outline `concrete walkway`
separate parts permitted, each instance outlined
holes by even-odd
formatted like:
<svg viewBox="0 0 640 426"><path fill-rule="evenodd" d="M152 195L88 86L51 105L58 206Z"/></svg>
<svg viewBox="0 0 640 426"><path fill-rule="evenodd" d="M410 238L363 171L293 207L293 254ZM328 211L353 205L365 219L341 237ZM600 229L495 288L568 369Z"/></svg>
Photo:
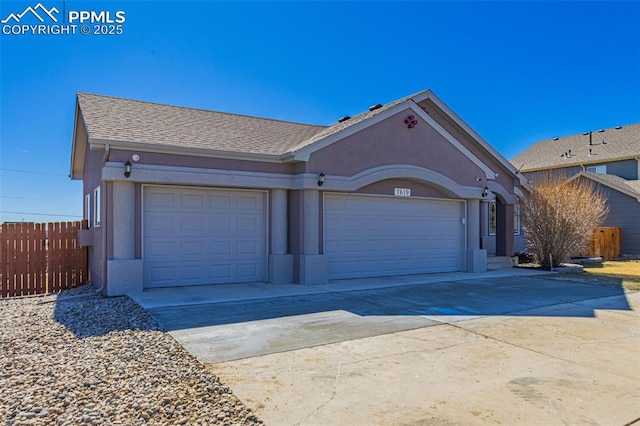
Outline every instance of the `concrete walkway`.
<svg viewBox="0 0 640 426"><path fill-rule="evenodd" d="M155 290L133 295L182 345L234 390L267 424L289 425L454 424L626 424L640 419L640 370L636 367L640 354L640 292L626 293L621 287L588 285L565 280L554 280L534 271L512 269L480 274L448 274L338 281L322 286L256 284Z"/></svg>

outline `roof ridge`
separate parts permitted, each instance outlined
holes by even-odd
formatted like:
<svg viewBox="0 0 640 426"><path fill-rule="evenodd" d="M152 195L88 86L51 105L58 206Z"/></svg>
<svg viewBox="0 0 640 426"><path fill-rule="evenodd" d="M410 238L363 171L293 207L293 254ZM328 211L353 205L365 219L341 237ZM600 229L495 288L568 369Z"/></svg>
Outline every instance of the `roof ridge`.
<svg viewBox="0 0 640 426"><path fill-rule="evenodd" d="M546 139L541 140L536 142L536 144L542 142L551 141L555 141L567 138L572 137L583 135L590 132L595 133L599 133L608 131L613 130L618 130L621 128L636 126L640 126L640 123L631 123L629 124L619 125L612 127L607 128L603 128L596 130L591 130L579 133L575 133L573 134L562 136Z"/></svg>
<svg viewBox="0 0 640 426"><path fill-rule="evenodd" d="M86 92L77 92L77 96L86 95L104 98L108 98L118 100L122 100L139 103L154 105L164 107L178 108L193 111L198 111L221 114L238 117L242 117L263 120L273 122L280 122L282 123L299 125L311 127L315 127L324 129L330 127L326 125L319 125L272 118L262 117L245 114L232 113L201 108L196 108L178 105L162 103L158 102L141 100L114 96L110 95L105 95Z"/></svg>
<svg viewBox="0 0 640 426"><path fill-rule="evenodd" d="M417 96L430 91L430 89L425 89L415 93L384 103L381 107L374 109L368 109L351 116L347 120L335 122L330 125L325 127L322 131L290 147L290 151L295 151L318 141L325 137L327 137L344 130L348 128L405 102L412 102L416 104L418 103L413 100Z"/></svg>

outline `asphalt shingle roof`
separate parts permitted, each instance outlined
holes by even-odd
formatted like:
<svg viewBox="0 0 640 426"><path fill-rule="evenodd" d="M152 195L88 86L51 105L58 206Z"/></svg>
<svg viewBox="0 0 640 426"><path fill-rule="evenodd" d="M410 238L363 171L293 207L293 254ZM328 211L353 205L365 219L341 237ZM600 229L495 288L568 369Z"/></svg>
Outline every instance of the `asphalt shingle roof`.
<svg viewBox="0 0 640 426"><path fill-rule="evenodd" d="M518 169L524 172L536 170L567 167L584 164L595 164L608 162L624 158L640 157L640 123L596 131L589 133L551 139L538 142L512 159L511 163ZM592 145L588 144L591 136Z"/></svg>
<svg viewBox="0 0 640 426"><path fill-rule="evenodd" d="M159 104L85 93L78 93L78 100L90 139L121 141L147 144L207 149L234 152L269 154L282 154L301 142L323 131L327 127L219 112Z"/></svg>
<svg viewBox="0 0 640 426"><path fill-rule="evenodd" d="M400 104L424 92L419 92L389 103L388 103L377 109L367 111L350 118L347 120L335 124L326 128L320 132L303 141L292 149L294 151L310 145L320 140L337 133L350 127L366 120L390 109L395 106Z"/></svg>
<svg viewBox="0 0 640 426"><path fill-rule="evenodd" d="M582 172L581 175L617 190L623 190L628 193L633 194L635 197L640 199L640 180L627 180L615 175L607 174L601 174L590 172Z"/></svg>
<svg viewBox="0 0 640 426"><path fill-rule="evenodd" d="M379 114L424 92L420 92L392 102L371 111L367 111L349 119L329 126L312 125L220 112L174 106L86 93L78 93L78 100L90 139L120 141L165 146L195 148L232 152L280 155L303 148Z"/></svg>

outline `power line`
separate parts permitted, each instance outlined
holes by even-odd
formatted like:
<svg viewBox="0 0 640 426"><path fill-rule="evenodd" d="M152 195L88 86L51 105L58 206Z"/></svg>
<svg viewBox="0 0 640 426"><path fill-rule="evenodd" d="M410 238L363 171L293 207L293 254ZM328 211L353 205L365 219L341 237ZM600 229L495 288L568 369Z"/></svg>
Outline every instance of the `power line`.
<svg viewBox="0 0 640 426"><path fill-rule="evenodd" d="M44 213L26 212L6 211L0 210L0 213L11 214L29 215L46 216L67 217L82 218L83 216L68 214L50 214Z"/></svg>
<svg viewBox="0 0 640 426"><path fill-rule="evenodd" d="M28 200L39 201L43 201L50 202L54 200L48 199L44 199L28 197L10 196L6 196L0 195L0 198L13 199Z"/></svg>
<svg viewBox="0 0 640 426"><path fill-rule="evenodd" d="M58 174L43 172L14 169L4 168L0 168L0 171L14 172L30 174L44 175L60 177L69 177L66 175Z"/></svg>

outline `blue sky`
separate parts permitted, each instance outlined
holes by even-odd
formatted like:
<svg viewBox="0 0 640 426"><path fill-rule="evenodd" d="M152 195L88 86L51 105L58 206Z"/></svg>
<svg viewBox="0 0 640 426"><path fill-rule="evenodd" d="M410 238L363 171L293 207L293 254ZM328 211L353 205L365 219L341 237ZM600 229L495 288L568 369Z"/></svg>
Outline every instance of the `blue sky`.
<svg viewBox="0 0 640 426"><path fill-rule="evenodd" d="M0 221L22 221L72 220L82 214L82 183L68 179L76 91L81 91L308 123L328 125L344 115L355 115L374 103L384 103L429 88L508 159L538 140L640 122L640 2L303 2L53 1L41 0L46 9L126 12L122 35L0 35ZM0 20L39 2L18 2L1 1ZM27 15L23 22L38 23Z"/></svg>

